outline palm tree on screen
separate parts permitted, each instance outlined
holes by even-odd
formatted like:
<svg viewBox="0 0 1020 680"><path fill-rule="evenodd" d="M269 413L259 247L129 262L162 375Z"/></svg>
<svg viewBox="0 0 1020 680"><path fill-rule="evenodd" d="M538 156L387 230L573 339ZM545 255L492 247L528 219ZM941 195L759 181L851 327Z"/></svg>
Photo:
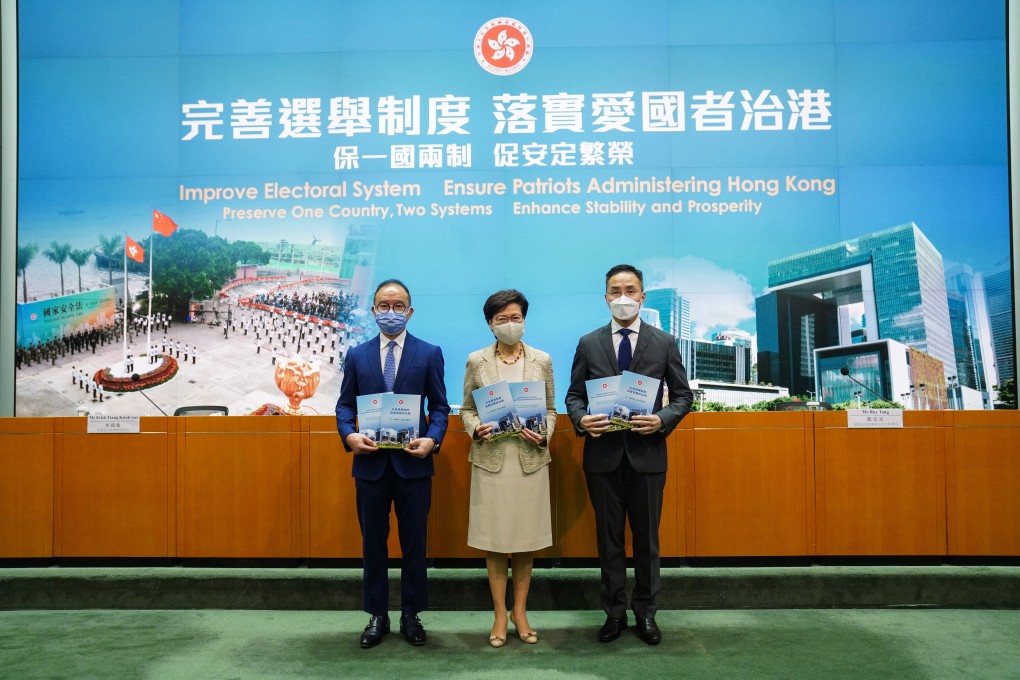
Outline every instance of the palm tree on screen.
<svg viewBox="0 0 1020 680"><path fill-rule="evenodd" d="M60 267L61 296L65 295L63 265L69 257L72 250L71 245L66 243L59 243L53 240L49 249L43 254Z"/></svg>
<svg viewBox="0 0 1020 680"><path fill-rule="evenodd" d="M109 284L113 286L112 272L113 270L114 258L122 246L122 237L116 235L108 237L101 235L99 237L100 244L99 249L106 260L109 277Z"/></svg>
<svg viewBox="0 0 1020 680"><path fill-rule="evenodd" d="M78 273L78 282L79 292L82 292L81 271L81 267L87 264L89 258L92 254L91 249L75 249L70 251L69 258L77 267Z"/></svg>
<svg viewBox="0 0 1020 680"><path fill-rule="evenodd" d="M27 304L27 282L26 271L27 267L38 251L38 246L33 243L23 245L19 245L17 249L17 264L16 262L17 272L22 276L23 288L23 302Z"/></svg>

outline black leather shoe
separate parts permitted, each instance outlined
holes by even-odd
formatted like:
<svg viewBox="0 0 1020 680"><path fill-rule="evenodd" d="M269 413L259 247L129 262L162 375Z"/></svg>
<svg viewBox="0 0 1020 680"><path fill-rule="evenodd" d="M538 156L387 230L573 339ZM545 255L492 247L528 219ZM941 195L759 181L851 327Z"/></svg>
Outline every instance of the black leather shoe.
<svg viewBox="0 0 1020 680"><path fill-rule="evenodd" d="M653 617L644 619L638 618L636 621L636 626L639 637L648 644L652 645L656 645L660 643L662 638L661 633Z"/></svg>
<svg viewBox="0 0 1020 680"><path fill-rule="evenodd" d="M381 642L382 636L390 632L390 624L388 616L372 616L360 639L360 646L363 648L368 648L376 646Z"/></svg>
<svg viewBox="0 0 1020 680"><path fill-rule="evenodd" d="M426 633L425 629L417 615L402 615L400 621L400 631L404 636L408 643L417 646L425 644L426 640Z"/></svg>
<svg viewBox="0 0 1020 680"><path fill-rule="evenodd" d="M621 633L627 626L627 622L626 618L620 618L608 617L599 632L598 638L600 642L610 642L619 638Z"/></svg>

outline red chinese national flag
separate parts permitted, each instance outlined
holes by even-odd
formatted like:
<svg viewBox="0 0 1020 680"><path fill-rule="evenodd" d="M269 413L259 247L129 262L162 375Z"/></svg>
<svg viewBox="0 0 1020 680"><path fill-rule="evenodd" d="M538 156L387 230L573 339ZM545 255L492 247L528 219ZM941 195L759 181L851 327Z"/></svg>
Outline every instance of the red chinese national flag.
<svg viewBox="0 0 1020 680"><path fill-rule="evenodd" d="M178 225L172 221L169 217L155 210L153 212L153 230L165 236L170 236L176 229Z"/></svg>
<svg viewBox="0 0 1020 680"><path fill-rule="evenodd" d="M144 251L142 247L129 236L126 236L126 246L125 250L127 257L128 257L140 263L144 262Z"/></svg>

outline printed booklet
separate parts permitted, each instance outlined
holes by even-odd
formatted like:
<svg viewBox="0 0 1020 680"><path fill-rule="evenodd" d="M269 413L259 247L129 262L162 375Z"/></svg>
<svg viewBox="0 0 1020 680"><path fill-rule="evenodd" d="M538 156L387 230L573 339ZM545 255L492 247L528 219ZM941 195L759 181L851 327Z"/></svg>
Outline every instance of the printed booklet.
<svg viewBox="0 0 1020 680"><path fill-rule="evenodd" d="M371 438L379 448L403 449L414 439L418 438L420 407L420 395L385 393L357 396L359 433Z"/></svg>
<svg viewBox="0 0 1020 680"><path fill-rule="evenodd" d="M585 382L588 401L588 410L590 415L604 415L611 416L616 403L621 377L613 375L589 380ZM610 417L611 423L608 431L615 431L628 428L627 426L616 424Z"/></svg>
<svg viewBox="0 0 1020 680"><path fill-rule="evenodd" d="M541 381L533 381L529 382L518 382L508 383L519 422L526 428L537 434L543 435L547 434L547 420L548 414L546 400L545 382Z"/></svg>
<svg viewBox="0 0 1020 680"><path fill-rule="evenodd" d="M635 373L624 371L620 378L618 390L610 415L610 420L615 424L628 429L632 427L631 421L634 416L641 415L649 415L655 412L655 402L659 392L659 380Z"/></svg>
<svg viewBox="0 0 1020 680"><path fill-rule="evenodd" d="M521 430L522 426L515 407L509 384L505 381L501 381L472 391L476 409L482 424L492 425L492 440L515 435Z"/></svg>

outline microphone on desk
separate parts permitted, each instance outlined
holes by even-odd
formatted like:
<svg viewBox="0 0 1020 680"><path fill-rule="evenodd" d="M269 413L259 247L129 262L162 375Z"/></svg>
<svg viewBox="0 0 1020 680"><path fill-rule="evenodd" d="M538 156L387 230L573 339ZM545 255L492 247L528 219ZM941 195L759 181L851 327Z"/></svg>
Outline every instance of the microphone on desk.
<svg viewBox="0 0 1020 680"><path fill-rule="evenodd" d="M891 401L866 385L849 375L850 371L847 365L840 368L840 373L876 396L883 401Z"/></svg>
<svg viewBox="0 0 1020 680"><path fill-rule="evenodd" d="M143 389L135 387L134 391L141 394L143 396L164 416L168 416L168 414L164 411L150 398L145 393ZM133 373L131 376L132 383L137 383L140 379L140 375L137 373Z"/></svg>

